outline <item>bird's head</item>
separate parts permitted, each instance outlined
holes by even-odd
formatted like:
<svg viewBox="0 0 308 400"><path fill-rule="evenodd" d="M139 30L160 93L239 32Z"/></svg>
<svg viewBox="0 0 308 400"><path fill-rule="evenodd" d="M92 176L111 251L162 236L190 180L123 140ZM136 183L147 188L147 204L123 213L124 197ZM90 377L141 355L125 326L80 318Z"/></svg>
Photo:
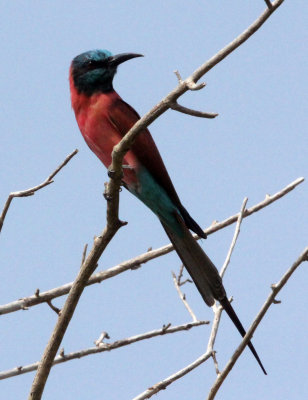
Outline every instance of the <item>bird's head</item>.
<svg viewBox="0 0 308 400"><path fill-rule="evenodd" d="M78 92L89 96L97 92L108 92L113 90L112 82L118 65L126 61L136 57L140 57L143 55L131 53L125 53L114 55L108 50L93 50L81 54L75 57L72 62L70 72L74 85Z"/></svg>

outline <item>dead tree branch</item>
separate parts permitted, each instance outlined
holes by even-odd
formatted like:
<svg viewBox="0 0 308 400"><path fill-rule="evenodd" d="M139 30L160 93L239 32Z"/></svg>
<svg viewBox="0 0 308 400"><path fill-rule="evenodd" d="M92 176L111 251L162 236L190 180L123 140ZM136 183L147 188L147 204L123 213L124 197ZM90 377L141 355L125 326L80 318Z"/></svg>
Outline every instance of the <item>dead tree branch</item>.
<svg viewBox="0 0 308 400"><path fill-rule="evenodd" d="M151 250L147 252L101 272L95 274L88 280L87 285L90 285L102 282L128 270L134 270L136 267L146 263L151 260L169 253L174 250L172 245L170 244L154 250ZM26 309L64 295L68 294L73 284L72 281L56 288L43 292L38 292L31 296L25 297L15 301L0 306L0 315ZM273 203L287 194L304 181L304 178L298 178L281 190L273 195L266 195L265 199L259 203L245 210L243 218L245 218ZM238 213L220 222L216 223L205 230L206 234L210 235L238 221L239 213Z"/></svg>
<svg viewBox="0 0 308 400"><path fill-rule="evenodd" d="M304 261L308 261L308 247L306 247L302 253L289 269L285 273L277 284L271 286L271 292L265 302L261 309L252 323L245 336L240 344L233 354L231 358L227 364L224 369L218 376L216 380L209 393L207 400L213 400L215 397L217 392L224 381L233 367L235 363L240 356L261 321L271 305L275 303L275 298L278 293L285 285L289 279L295 271Z"/></svg>
<svg viewBox="0 0 308 400"><path fill-rule="evenodd" d="M117 349L140 341L167 334L171 334L177 332L190 330L192 328L204 325L210 323L207 321L196 321L177 326L169 326L166 330L166 327L156 330L137 335L110 343L101 343L94 347L89 348L66 354L65 355L63 350L58 356L56 356L52 364L54 366L71 360L78 359L90 355L100 353ZM24 366L20 366L4 371L0 372L0 380L2 380L37 370L40 362L36 362Z"/></svg>
<svg viewBox="0 0 308 400"><path fill-rule="evenodd" d="M53 179L64 166L78 153L78 149L74 150L69 156L68 155L61 165L58 166L55 171L51 174L40 184L34 187L21 191L11 192L8 197L5 204L2 212L0 218L0 232L1 232L6 215L13 199L13 198L20 197L26 197L34 195L37 191L45 187L54 182Z"/></svg>
<svg viewBox="0 0 308 400"><path fill-rule="evenodd" d="M272 291L249 329L248 329L246 334L241 343L224 369L217 377L216 381L211 389L207 400L213 400L218 390L237 360L252 336L255 330L267 311L271 304L274 304L275 297L302 262L308 261L308 246L293 264L290 269L286 272L278 283L272 287ZM212 351L212 344L209 349L192 363L165 379L152 386L145 391L134 398L133 400L143 400L148 399L174 382L187 374L213 356ZM217 334L213 335L213 328L217 329L219 321L216 323L214 322L211 335L213 339ZM220 318L219 312L222 313L222 307L219 307L218 311L214 316Z"/></svg>

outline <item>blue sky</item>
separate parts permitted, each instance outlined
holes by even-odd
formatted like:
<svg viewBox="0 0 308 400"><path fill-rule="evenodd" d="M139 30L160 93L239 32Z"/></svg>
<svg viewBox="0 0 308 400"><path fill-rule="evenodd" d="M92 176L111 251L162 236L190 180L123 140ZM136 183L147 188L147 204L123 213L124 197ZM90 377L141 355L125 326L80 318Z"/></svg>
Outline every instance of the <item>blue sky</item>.
<svg viewBox="0 0 308 400"><path fill-rule="evenodd" d="M1 6L1 69L0 86L3 99L0 111L2 142L0 150L0 195L3 205L9 192L28 188L43 181L70 152L78 147L79 153L55 179L55 183L31 197L13 201L0 237L1 267L1 305L31 294L38 288L43 291L73 280L78 271L84 244L89 242L104 228L106 204L102 194L107 175L105 169L87 147L78 130L70 104L68 84L68 68L73 57L84 51L96 48L107 48L114 53L135 52L146 55L120 67L115 80L115 90L142 115L176 86L173 70L178 69L184 78L244 30L265 8L265 2L229 1L126 1L113 2L102 1L48 2L7 2ZM203 228L238 212L245 196L249 198L248 207L262 200L267 193L273 194L298 177L307 175L307 77L307 32L305 14L306 2L295 0L285 2L252 38L206 75L207 86L203 91L186 93L179 102L189 107L220 113L216 120L204 120L169 111L150 127L182 202ZM90 347L103 330L108 331L112 341L158 328L167 323L180 324L190 320L173 287L171 273L180 267L178 256L172 254L85 290L63 343L66 352ZM210 327L200 327L188 332L158 338L129 347L57 366L52 370L43 399L129 399L193 361L206 349ZM250 353L246 350L225 383L218 398L251 400L260 398L303 399L308 395L306 375L307 363L307 273L304 264L278 296L282 303L271 308L255 334L253 342L269 374L265 378ZM307 245L307 182L287 196L264 210L244 220L239 239L224 281L228 294L234 296L234 306L245 327L252 321L268 294L272 283L276 282ZM45 304L1 317L1 371L39 360L56 320L56 315ZM129 224L121 229L100 260L99 271L169 242L158 221L145 206L123 190L121 194L120 217ZM213 364L208 362L158 395L160 399L204 399L215 378ZM240 340L240 336L224 314L215 348L221 369ZM235 227L230 227L209 237L202 245L218 267L223 264ZM35 374L31 373L1 382L1 391L7 400L25 399ZM212 319L212 311L204 305L196 289L191 285L184 288L191 306L200 319ZM63 298L53 302L61 308Z"/></svg>

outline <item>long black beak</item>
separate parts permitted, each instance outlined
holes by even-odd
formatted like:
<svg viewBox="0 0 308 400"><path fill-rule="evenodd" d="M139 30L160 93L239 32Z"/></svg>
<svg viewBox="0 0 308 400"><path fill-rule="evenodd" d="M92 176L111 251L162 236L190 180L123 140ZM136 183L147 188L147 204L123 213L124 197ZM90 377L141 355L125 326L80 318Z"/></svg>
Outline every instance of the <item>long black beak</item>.
<svg viewBox="0 0 308 400"><path fill-rule="evenodd" d="M130 53L122 53L117 55L111 56L107 59L108 61L109 66L114 67L116 67L122 63L129 60L133 58L139 57L143 57L144 56L140 54Z"/></svg>

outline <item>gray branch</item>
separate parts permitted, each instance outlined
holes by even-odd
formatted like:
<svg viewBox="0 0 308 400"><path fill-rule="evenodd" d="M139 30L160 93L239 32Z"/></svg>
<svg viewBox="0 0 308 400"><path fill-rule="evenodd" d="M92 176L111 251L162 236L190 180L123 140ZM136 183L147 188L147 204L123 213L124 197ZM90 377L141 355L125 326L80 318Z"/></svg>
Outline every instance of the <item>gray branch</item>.
<svg viewBox="0 0 308 400"><path fill-rule="evenodd" d="M147 251L147 252L129 260L125 261L120 264L98 273L92 275L88 280L87 285L91 285L96 284L113 277L128 270L134 270L149 261L169 253L174 250L173 245L169 244L158 249ZM0 315L22 310L27 310L28 308L68 294L74 282L70 282L59 287L42 292L38 290L31 296L25 297L15 301L0 306ZM245 218L257 212L283 197L304 181L304 178L298 178L282 189L273 195L266 195L265 199L259 203L245 210L243 218ZM220 222L217 222L205 230L205 234L210 235L238 221L239 213L238 213ZM199 237L195 236L196 240Z"/></svg>
<svg viewBox="0 0 308 400"><path fill-rule="evenodd" d="M55 357L52 366L53 366L72 360L81 358L90 355L100 353L117 349L140 341L167 334L171 334L177 332L190 330L191 328L200 326L210 323L207 321L198 321L176 326L170 326L167 328L164 327L160 329L133 336L125 339L118 340L112 343L101 343L97 346L89 348L66 354L64 353L64 349L62 349L59 355ZM39 362L35 362L24 366L20 366L4 371L0 372L0 380L8 379L8 378L38 370Z"/></svg>
<svg viewBox="0 0 308 400"><path fill-rule="evenodd" d="M0 218L0 232L1 232L6 215L13 199L13 198L20 197L26 197L34 195L36 191L37 191L45 187L54 182L53 179L58 172L78 153L77 149L74 151L68 156L66 158L60 166L58 166L56 170L51 174L40 184L34 187L21 191L11 192L8 197L5 204L2 212Z"/></svg>
<svg viewBox="0 0 308 400"><path fill-rule="evenodd" d="M289 279L295 271L304 261L308 261L308 247L306 247L302 253L298 258L282 277L279 282L271 287L271 292L268 297L264 304L251 325L242 341L227 364L222 372L220 373L211 389L207 400L213 400L215 397L217 392L243 351L250 340L256 329L265 315L271 305L276 303L275 298L278 293L285 285Z"/></svg>

